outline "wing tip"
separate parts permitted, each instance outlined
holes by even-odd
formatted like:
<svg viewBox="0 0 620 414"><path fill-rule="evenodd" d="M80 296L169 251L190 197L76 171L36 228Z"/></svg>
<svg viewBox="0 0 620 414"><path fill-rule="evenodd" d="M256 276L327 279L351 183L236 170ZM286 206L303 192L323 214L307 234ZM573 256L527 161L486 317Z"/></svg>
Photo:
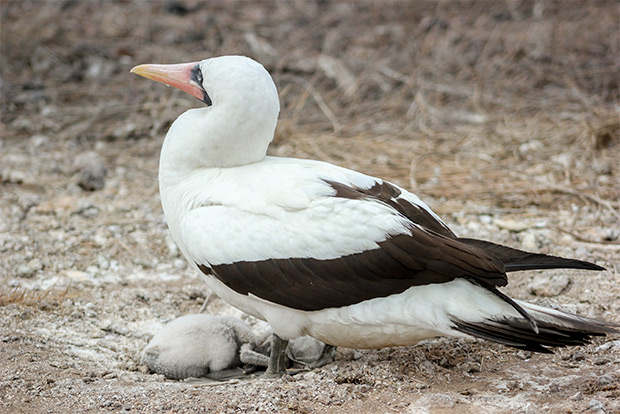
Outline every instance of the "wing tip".
<svg viewBox="0 0 620 414"><path fill-rule="evenodd" d="M524 319L509 317L490 319L474 322L452 319L453 328L462 333L515 348L533 352L550 354L554 353L552 348L561 348L569 346L580 346L590 344L593 337L605 336L609 334L620 333L620 324L592 319L588 319L575 315L575 320L563 320L561 325L538 320L536 330ZM573 326L569 322L574 322Z"/></svg>

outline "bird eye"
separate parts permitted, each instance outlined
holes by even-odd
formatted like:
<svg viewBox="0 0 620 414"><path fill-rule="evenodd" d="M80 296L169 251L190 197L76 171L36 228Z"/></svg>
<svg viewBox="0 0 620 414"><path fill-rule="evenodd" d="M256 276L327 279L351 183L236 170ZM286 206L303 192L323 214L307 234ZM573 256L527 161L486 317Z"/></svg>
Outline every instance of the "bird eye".
<svg viewBox="0 0 620 414"><path fill-rule="evenodd" d="M192 69L191 74L191 80L192 80L202 87L203 80L203 76L200 68L198 64Z"/></svg>
<svg viewBox="0 0 620 414"><path fill-rule="evenodd" d="M203 97L201 100L208 106L212 105L211 99L208 94L204 89L203 84L203 74L198 64L192 69L190 77L191 81L195 82L203 92Z"/></svg>

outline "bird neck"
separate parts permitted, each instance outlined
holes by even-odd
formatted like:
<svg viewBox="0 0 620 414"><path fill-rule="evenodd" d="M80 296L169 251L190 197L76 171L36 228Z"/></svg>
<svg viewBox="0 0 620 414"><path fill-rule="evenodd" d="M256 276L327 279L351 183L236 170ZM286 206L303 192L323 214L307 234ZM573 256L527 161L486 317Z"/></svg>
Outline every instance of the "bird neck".
<svg viewBox="0 0 620 414"><path fill-rule="evenodd" d="M277 113L267 114L262 110L246 106L221 104L213 107L192 109L185 112L174 122L166 136L162 148L160 160L160 183L173 184L201 169L235 167L255 163L264 159L267 148L273 137L277 120Z"/></svg>

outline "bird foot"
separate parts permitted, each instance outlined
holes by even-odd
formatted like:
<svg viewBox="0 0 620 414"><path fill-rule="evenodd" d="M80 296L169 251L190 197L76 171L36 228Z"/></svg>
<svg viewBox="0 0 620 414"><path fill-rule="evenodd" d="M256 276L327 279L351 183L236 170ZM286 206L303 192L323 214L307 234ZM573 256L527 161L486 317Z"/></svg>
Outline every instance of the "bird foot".
<svg viewBox="0 0 620 414"><path fill-rule="evenodd" d="M288 340L284 340L274 333L272 335L271 348L268 366L267 369L263 375L263 378L267 378L269 379L282 377L286 372L286 351L288 344Z"/></svg>

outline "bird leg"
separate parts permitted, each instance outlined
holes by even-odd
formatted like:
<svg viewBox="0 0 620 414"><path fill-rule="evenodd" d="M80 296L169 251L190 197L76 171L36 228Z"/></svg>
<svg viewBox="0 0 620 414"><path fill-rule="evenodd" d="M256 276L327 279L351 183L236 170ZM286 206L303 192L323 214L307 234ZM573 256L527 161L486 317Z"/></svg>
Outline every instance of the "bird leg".
<svg viewBox="0 0 620 414"><path fill-rule="evenodd" d="M288 344L288 340L284 340L274 333L272 335L271 348L268 367L264 375L267 378L273 378L280 377L286 372L286 351Z"/></svg>

